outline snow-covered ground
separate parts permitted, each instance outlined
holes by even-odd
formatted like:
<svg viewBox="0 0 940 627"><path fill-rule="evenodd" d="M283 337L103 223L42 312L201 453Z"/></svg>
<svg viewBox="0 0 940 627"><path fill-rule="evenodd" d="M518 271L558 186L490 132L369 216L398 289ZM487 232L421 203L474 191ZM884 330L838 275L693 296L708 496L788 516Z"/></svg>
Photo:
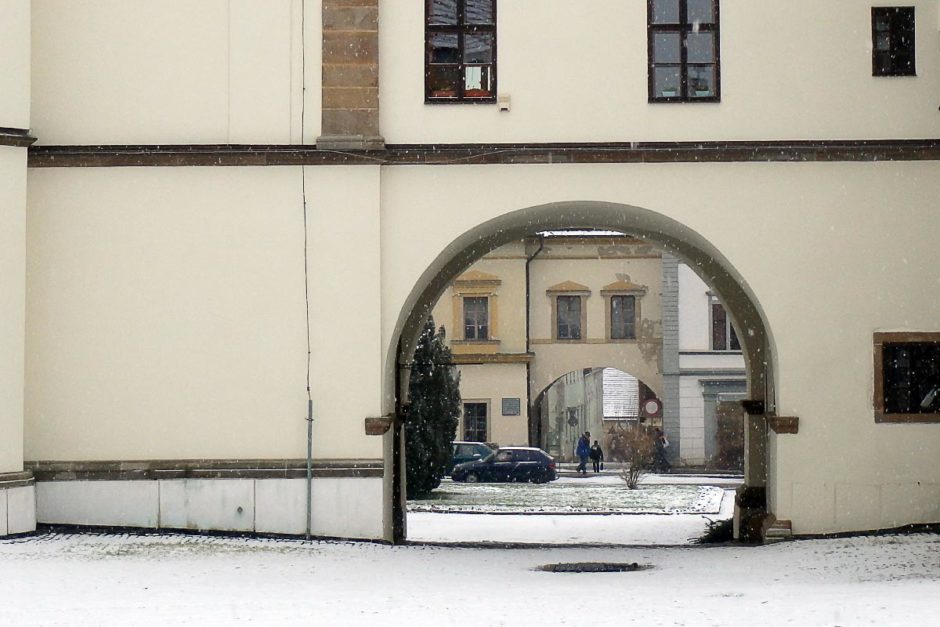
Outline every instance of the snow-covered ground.
<svg viewBox="0 0 940 627"><path fill-rule="evenodd" d="M668 484L644 484L632 491L616 476L591 476L586 478L562 478L547 484L517 483L459 483L446 479L427 498L408 502L408 512L420 511L505 514L510 513L550 514L555 513L565 514L584 513L629 514L654 513L665 514L686 513L717 514L724 492L722 488L710 485Z"/></svg>
<svg viewBox="0 0 940 627"><path fill-rule="evenodd" d="M0 541L0 625L227 625L231 624L345 626L402 625L539 625L684 625L913 626L936 625L940 610L940 535L871 537L790 542L760 547L600 548L483 549L232 538L177 535L117 535L47 534L25 539ZM534 570L550 562L636 562L652 567L639 572L563 574Z"/></svg>
<svg viewBox="0 0 940 627"><path fill-rule="evenodd" d="M666 545L686 545L706 532L709 522L733 517L734 486L740 483L740 479L662 475L647 475L639 490L628 490L616 475L590 475L586 477L563 477L549 484L481 484L467 485L445 481L438 490L442 496L433 500L408 502L407 537L412 541L435 543L519 543L565 545L573 544ZM540 512L536 517L524 512Z"/></svg>

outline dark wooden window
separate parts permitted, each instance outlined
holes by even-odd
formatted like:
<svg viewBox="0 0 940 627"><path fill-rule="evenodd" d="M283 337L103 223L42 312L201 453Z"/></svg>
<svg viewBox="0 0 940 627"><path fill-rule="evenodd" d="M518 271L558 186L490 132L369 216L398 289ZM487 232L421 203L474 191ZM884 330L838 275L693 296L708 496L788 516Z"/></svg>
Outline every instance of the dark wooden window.
<svg viewBox="0 0 940 627"><path fill-rule="evenodd" d="M915 61L915 7L874 7L872 10L873 76L912 76L916 74Z"/></svg>
<svg viewBox="0 0 940 627"><path fill-rule="evenodd" d="M425 102L495 102L496 94L496 0L426 0L426 27Z"/></svg>
<svg viewBox="0 0 940 627"><path fill-rule="evenodd" d="M741 350L741 346L737 334L725 309L720 303L712 302L711 308L712 350L719 351L737 351Z"/></svg>
<svg viewBox="0 0 940 627"><path fill-rule="evenodd" d="M576 340L581 340L581 306L582 304L580 296L557 296L556 301L557 339Z"/></svg>
<svg viewBox="0 0 940 627"><path fill-rule="evenodd" d="M940 422L940 333L875 333L875 385L874 404L876 420L880 422Z"/></svg>
<svg viewBox="0 0 940 627"><path fill-rule="evenodd" d="M648 86L650 102L716 102L720 100L719 28L719 0L648 0Z"/></svg>
<svg viewBox="0 0 940 627"><path fill-rule="evenodd" d="M463 440L474 442L487 442L487 404L482 402L469 402L463 404Z"/></svg>
<svg viewBox="0 0 940 627"><path fill-rule="evenodd" d="M463 304L464 330L464 339L469 340L485 340L489 339L488 332L488 298L484 297L463 297Z"/></svg>
<svg viewBox="0 0 940 627"><path fill-rule="evenodd" d="M629 295L611 295L610 300L610 335L611 339L636 339L636 300L635 296Z"/></svg>

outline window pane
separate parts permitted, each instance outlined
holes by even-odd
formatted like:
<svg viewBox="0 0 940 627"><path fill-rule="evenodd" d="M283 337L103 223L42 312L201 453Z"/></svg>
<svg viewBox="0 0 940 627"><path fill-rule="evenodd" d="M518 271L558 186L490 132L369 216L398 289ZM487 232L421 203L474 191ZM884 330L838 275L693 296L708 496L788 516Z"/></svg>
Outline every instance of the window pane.
<svg viewBox="0 0 940 627"><path fill-rule="evenodd" d="M687 61L690 63L713 63L715 59L714 54L714 34L710 32L704 32L700 33L690 33L687 38Z"/></svg>
<svg viewBox="0 0 940 627"><path fill-rule="evenodd" d="M679 32L673 33L655 33L653 41L653 63L679 63L681 60L681 41Z"/></svg>
<svg viewBox="0 0 940 627"><path fill-rule="evenodd" d="M728 326L730 333L730 350L741 350L741 346L737 334L733 325L729 324Z"/></svg>
<svg viewBox="0 0 940 627"><path fill-rule="evenodd" d="M484 33L482 34L469 34L464 37L464 62L471 64L487 64L492 63L493 56L492 33Z"/></svg>
<svg viewBox="0 0 940 627"><path fill-rule="evenodd" d="M428 14L428 23L432 25L457 25L457 0L430 0L430 6Z"/></svg>
<svg viewBox="0 0 940 627"><path fill-rule="evenodd" d="M713 4L712 0L688 0L688 22L694 25L695 23L709 24L714 23L714 19Z"/></svg>
<svg viewBox="0 0 940 627"><path fill-rule="evenodd" d="M715 66L688 66L688 82L689 96L693 98L698 97L712 97L716 95L716 87Z"/></svg>
<svg viewBox="0 0 940 627"><path fill-rule="evenodd" d="M429 54L431 63L459 63L458 42L458 38L457 34L449 33L432 33L429 40L430 44Z"/></svg>
<svg viewBox="0 0 940 627"><path fill-rule="evenodd" d="M427 79L429 96L435 98L456 98L458 93L459 77L459 67L455 66L429 66Z"/></svg>
<svg viewBox="0 0 940 627"><path fill-rule="evenodd" d="M635 338L635 297L631 296L612 296L610 301L611 309L611 339L631 339Z"/></svg>
<svg viewBox="0 0 940 627"><path fill-rule="evenodd" d="M725 311L722 305L714 302L711 307L712 311L712 350L727 350L727 319Z"/></svg>
<svg viewBox="0 0 940 627"><path fill-rule="evenodd" d="M486 423L486 413L487 405L484 403L464 403L464 440L469 441L485 442L487 440Z"/></svg>
<svg viewBox="0 0 940 627"><path fill-rule="evenodd" d="M651 20L653 24L675 24L679 23L679 0L653 0L652 5L652 18Z"/></svg>
<svg viewBox="0 0 940 627"><path fill-rule="evenodd" d="M680 71L678 66L667 66L665 67L656 67L653 69L654 87L654 98L666 98L679 96L680 82Z"/></svg>
<svg viewBox="0 0 940 627"><path fill-rule="evenodd" d="M464 95L468 98L472 98L489 97L493 95L492 82L492 74L490 66L467 66L464 71Z"/></svg>
<svg viewBox="0 0 940 627"><path fill-rule="evenodd" d="M494 0L466 0L465 17L466 24L483 24L488 25L494 23L493 18L494 13L493 8Z"/></svg>
<svg viewBox="0 0 940 627"><path fill-rule="evenodd" d="M581 335L580 323L581 317L581 298L578 296L559 296L557 299L557 337L560 339L580 339Z"/></svg>
<svg viewBox="0 0 940 627"><path fill-rule="evenodd" d="M468 297L463 299L464 315L464 339L477 339L481 340L488 339L488 299L485 297Z"/></svg>

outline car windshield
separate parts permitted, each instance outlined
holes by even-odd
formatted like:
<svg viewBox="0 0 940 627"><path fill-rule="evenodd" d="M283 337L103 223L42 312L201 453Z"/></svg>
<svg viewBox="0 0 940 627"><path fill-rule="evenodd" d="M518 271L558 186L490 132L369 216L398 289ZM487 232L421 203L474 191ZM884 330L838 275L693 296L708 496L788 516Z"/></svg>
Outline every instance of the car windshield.
<svg viewBox="0 0 940 627"><path fill-rule="evenodd" d="M497 452L493 451L483 457L482 461L484 461L488 462L493 460Z"/></svg>

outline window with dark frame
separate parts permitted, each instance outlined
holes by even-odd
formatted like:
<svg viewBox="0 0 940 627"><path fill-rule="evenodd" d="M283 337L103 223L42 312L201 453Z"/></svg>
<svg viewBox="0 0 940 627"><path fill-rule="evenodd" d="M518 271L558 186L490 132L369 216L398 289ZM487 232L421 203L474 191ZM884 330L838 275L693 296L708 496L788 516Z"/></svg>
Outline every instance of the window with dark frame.
<svg viewBox="0 0 940 627"><path fill-rule="evenodd" d="M872 7L872 54L873 76L916 76L915 57L915 7Z"/></svg>
<svg viewBox="0 0 940 627"><path fill-rule="evenodd" d="M719 19L719 0L648 0L648 86L650 102L720 102Z"/></svg>
<svg viewBox="0 0 940 627"><path fill-rule="evenodd" d="M612 295L610 298L610 335L611 339L636 339L636 300L635 296L629 295Z"/></svg>
<svg viewBox="0 0 940 627"><path fill-rule="evenodd" d="M463 404L463 440L474 442L487 442L487 404L480 402L468 402Z"/></svg>
<svg viewBox="0 0 940 627"><path fill-rule="evenodd" d="M940 422L940 333L900 333L875 333L874 339L875 357L875 386L874 403L876 422Z"/></svg>
<svg viewBox="0 0 940 627"><path fill-rule="evenodd" d="M715 351L737 351L741 350L741 346L737 334L725 309L721 303L712 302L711 307L711 349Z"/></svg>
<svg viewBox="0 0 940 627"><path fill-rule="evenodd" d="M463 297L463 304L464 330L464 340L488 340L489 323L488 298L484 297Z"/></svg>
<svg viewBox="0 0 940 627"><path fill-rule="evenodd" d="M560 295L556 297L556 320L557 324L556 335L557 339L564 340L580 340L582 331L581 326L581 310L582 302L580 296L570 296Z"/></svg>
<svg viewBox="0 0 940 627"><path fill-rule="evenodd" d="M496 0L426 0L426 26L425 101L429 103L468 102L496 102Z"/></svg>

